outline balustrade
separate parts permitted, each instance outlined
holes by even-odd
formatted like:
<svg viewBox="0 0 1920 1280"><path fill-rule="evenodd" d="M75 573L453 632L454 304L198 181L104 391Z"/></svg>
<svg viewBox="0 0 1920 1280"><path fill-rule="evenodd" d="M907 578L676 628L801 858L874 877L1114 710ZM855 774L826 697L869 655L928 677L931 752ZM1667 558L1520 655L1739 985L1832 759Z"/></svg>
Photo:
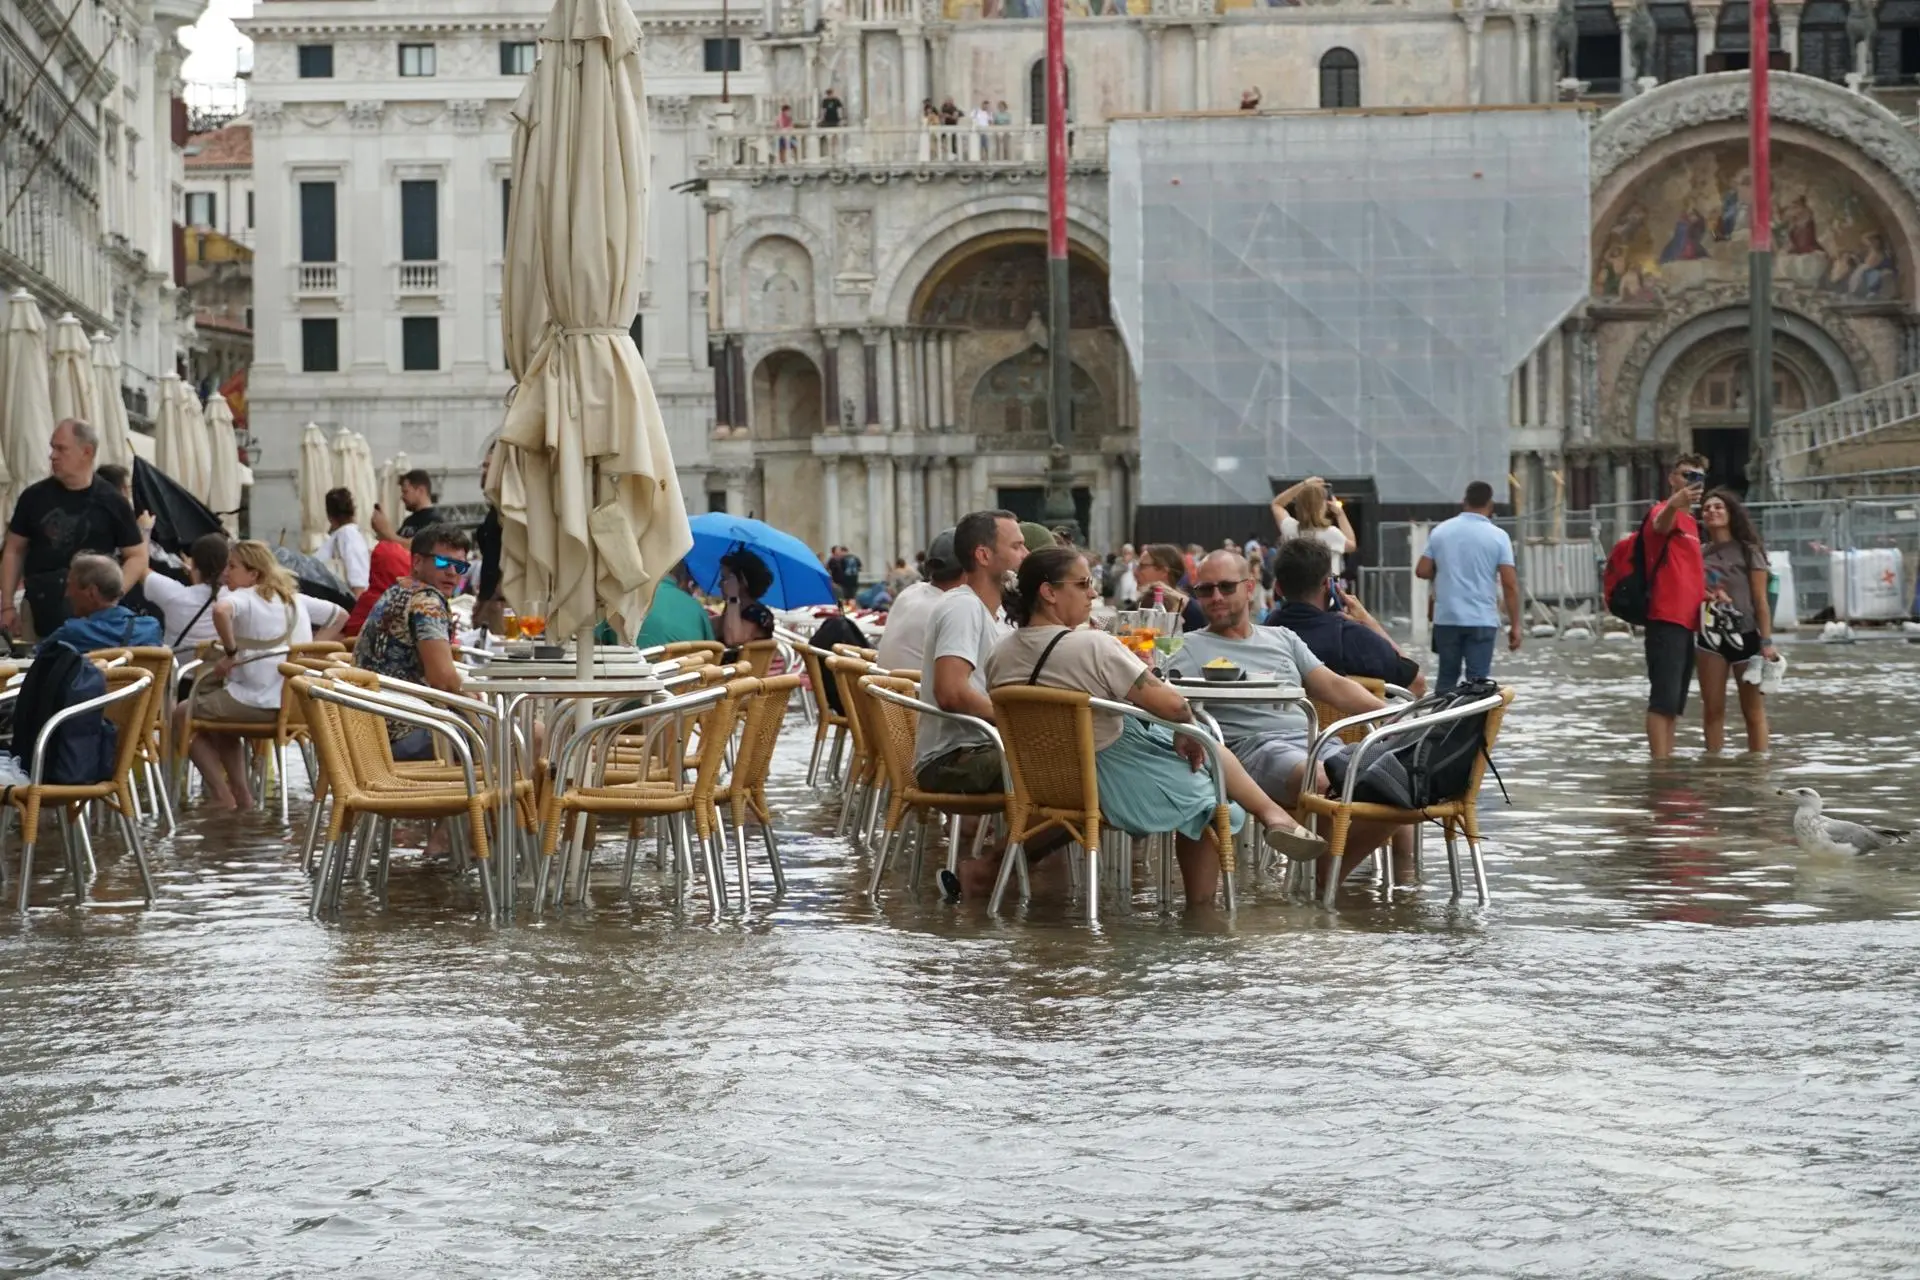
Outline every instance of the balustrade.
<svg viewBox="0 0 1920 1280"><path fill-rule="evenodd" d="M741 169L762 171L925 167L938 168L1042 168L1046 162L1046 129L1041 125L979 127L960 125L931 127L839 128L761 126L716 135L709 170ZM1069 163L1104 167L1107 155L1105 127L1069 126Z"/></svg>

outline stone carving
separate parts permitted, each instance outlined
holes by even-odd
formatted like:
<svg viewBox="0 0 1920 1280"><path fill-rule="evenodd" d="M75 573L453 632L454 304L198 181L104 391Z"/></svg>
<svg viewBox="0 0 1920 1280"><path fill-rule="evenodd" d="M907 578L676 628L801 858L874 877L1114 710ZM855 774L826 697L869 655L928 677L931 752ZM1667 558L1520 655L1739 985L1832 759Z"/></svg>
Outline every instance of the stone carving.
<svg viewBox="0 0 1920 1280"><path fill-rule="evenodd" d="M1558 0L1552 29L1557 78L1571 78L1574 73L1574 56L1579 34L1574 0Z"/></svg>
<svg viewBox="0 0 1920 1280"><path fill-rule="evenodd" d="M455 130L459 132L478 132L485 124L488 104L483 100L452 100L447 105L448 115Z"/></svg>
<svg viewBox="0 0 1920 1280"><path fill-rule="evenodd" d="M1863 75L1871 73L1871 51L1877 32L1877 19L1874 0L1850 0L1846 27L1851 47L1854 52L1857 72Z"/></svg>
<svg viewBox="0 0 1920 1280"><path fill-rule="evenodd" d="M335 105L322 103L297 104L294 111L295 118L308 129L315 130L324 129L342 115L341 108Z"/></svg>
<svg viewBox="0 0 1920 1280"><path fill-rule="evenodd" d="M1645 77L1655 73L1655 24L1645 0L1635 0L1627 18L1626 29L1633 70L1636 76Z"/></svg>
<svg viewBox="0 0 1920 1280"><path fill-rule="evenodd" d="M1034 346L993 366L977 384L971 401L968 425L978 434L1048 440L1050 429L1051 362L1047 353ZM1096 437L1102 433L1103 407L1101 394L1089 374L1076 362L1070 368L1071 433L1076 437Z"/></svg>
<svg viewBox="0 0 1920 1280"><path fill-rule="evenodd" d="M442 76L464 78L477 78L498 70L497 61L490 61L489 54L497 51L497 45L483 43L480 39L440 40L436 50L436 72Z"/></svg>
<svg viewBox="0 0 1920 1280"><path fill-rule="evenodd" d="M977 330L1021 330L1035 313L1045 315L1048 305L1048 280L1044 245L1015 243L983 250L947 274L936 286L916 320L924 324L961 326ZM1081 259L1070 273L1070 326L1075 329L1112 328L1105 275Z"/></svg>
<svg viewBox="0 0 1920 1280"><path fill-rule="evenodd" d="M643 64L648 72L679 74L699 72L704 64L704 46L692 35L664 34L650 38L643 50Z"/></svg>
<svg viewBox="0 0 1920 1280"><path fill-rule="evenodd" d="M685 95L648 96L648 108L651 119L670 126L684 126L688 121L692 112L692 99Z"/></svg>
<svg viewBox="0 0 1920 1280"><path fill-rule="evenodd" d="M1748 76L1742 71L1687 78L1636 97L1603 116L1595 127L1591 146L1592 184L1597 191L1612 173L1655 142L1667 136L1713 122L1744 119L1747 113ZM1849 144L1889 171L1913 200L1920 201L1920 149L1898 117L1886 108L1842 88L1805 77L1779 77L1770 82L1769 108L1775 122L1800 125Z"/></svg>
<svg viewBox="0 0 1920 1280"><path fill-rule="evenodd" d="M451 105L438 102L421 102L401 105L395 108L395 114L403 124L413 128L424 128L436 123Z"/></svg>
<svg viewBox="0 0 1920 1280"><path fill-rule="evenodd" d="M282 130L285 120L285 108L283 103L276 101L256 101L249 104L249 115L256 131L267 133L276 133Z"/></svg>
<svg viewBox="0 0 1920 1280"><path fill-rule="evenodd" d="M256 41L252 76L255 84L294 79L294 45L272 41Z"/></svg>
<svg viewBox="0 0 1920 1280"><path fill-rule="evenodd" d="M346 78L389 78L397 73L397 51L393 44L382 41L351 41L335 46L341 71Z"/></svg>
<svg viewBox="0 0 1920 1280"><path fill-rule="evenodd" d="M385 105L381 100L357 100L346 103L346 115L352 128L360 130L378 130L381 126Z"/></svg>
<svg viewBox="0 0 1920 1280"><path fill-rule="evenodd" d="M805 0L779 0L777 11L777 30L782 34L792 35L802 33L805 25Z"/></svg>
<svg viewBox="0 0 1920 1280"><path fill-rule="evenodd" d="M836 212L837 271L840 276L871 276L873 242L872 211L863 209L843 209Z"/></svg>
<svg viewBox="0 0 1920 1280"><path fill-rule="evenodd" d="M1707 281L1745 282L1754 209L1746 144L1727 142L1685 152L1641 178L1625 198L1629 201L1598 247L1594 294L1605 301L1649 304ZM1771 222L1776 238L1775 279L1850 300L1883 300L1898 297L1902 282L1894 249L1899 237L1880 222L1850 174L1839 165L1811 157L1799 148L1776 148Z"/></svg>
<svg viewBox="0 0 1920 1280"><path fill-rule="evenodd" d="M782 236L766 236L753 244L742 259L742 277L745 290L744 307L749 330L778 331L808 328L813 324L813 270L810 256L800 243Z"/></svg>

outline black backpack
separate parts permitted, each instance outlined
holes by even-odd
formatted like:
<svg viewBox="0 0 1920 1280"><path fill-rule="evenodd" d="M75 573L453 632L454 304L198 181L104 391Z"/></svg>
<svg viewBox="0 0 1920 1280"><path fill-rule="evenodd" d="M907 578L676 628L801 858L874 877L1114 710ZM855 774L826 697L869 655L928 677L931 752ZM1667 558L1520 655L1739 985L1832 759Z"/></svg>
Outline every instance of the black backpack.
<svg viewBox="0 0 1920 1280"><path fill-rule="evenodd" d="M23 679L15 705L12 750L25 772L32 773L34 746L45 724L63 709L106 694L105 674L74 647L62 641L50 641L40 649ZM41 782L64 785L85 785L104 781L112 776L118 733L103 711L96 710L65 721L47 742Z"/></svg>
<svg viewBox="0 0 1920 1280"><path fill-rule="evenodd" d="M1368 755L1354 791L1354 801L1416 809L1461 798L1471 782L1473 766L1484 751L1486 711L1429 727L1396 740L1392 747ZM1444 711L1500 693L1498 684L1490 679L1466 681L1447 692L1427 695L1409 706L1406 715L1415 716ZM1328 774L1337 792L1344 788L1347 760L1342 756L1327 762Z"/></svg>

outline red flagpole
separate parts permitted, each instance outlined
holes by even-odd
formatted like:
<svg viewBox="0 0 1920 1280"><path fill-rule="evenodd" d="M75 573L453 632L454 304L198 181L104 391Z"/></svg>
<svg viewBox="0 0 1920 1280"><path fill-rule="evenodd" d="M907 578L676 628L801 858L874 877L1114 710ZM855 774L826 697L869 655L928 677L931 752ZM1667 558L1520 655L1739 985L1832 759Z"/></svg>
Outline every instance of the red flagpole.
<svg viewBox="0 0 1920 1280"><path fill-rule="evenodd" d="M1773 417L1772 392L1772 223L1769 80L1770 45L1769 0L1750 0L1750 157L1752 208L1750 217L1749 424L1749 494L1757 499L1767 498L1771 472L1767 460Z"/></svg>
<svg viewBox="0 0 1920 1280"><path fill-rule="evenodd" d="M1065 22L1064 0L1048 0L1046 27L1046 113L1048 169L1048 274L1049 286L1048 331L1050 366L1049 424L1051 437L1044 512L1050 526L1077 525L1068 452L1072 428L1068 237L1067 233L1068 101L1064 47Z"/></svg>

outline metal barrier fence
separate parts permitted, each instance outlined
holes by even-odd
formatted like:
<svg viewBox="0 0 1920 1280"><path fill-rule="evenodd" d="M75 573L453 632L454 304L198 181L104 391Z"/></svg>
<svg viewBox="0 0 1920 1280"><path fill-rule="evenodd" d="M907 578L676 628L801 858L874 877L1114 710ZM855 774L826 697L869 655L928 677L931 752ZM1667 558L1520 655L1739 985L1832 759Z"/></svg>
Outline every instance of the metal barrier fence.
<svg viewBox="0 0 1920 1280"><path fill-rule="evenodd" d="M1781 577L1782 621L1893 621L1920 613L1915 577L1920 577L1920 495L1840 498L1751 504L1747 507ZM1538 512L1495 520L1514 540L1522 598L1532 624L1546 623L1561 631L1572 625L1590 625L1605 614L1600 587L1605 558L1616 542L1634 531L1654 504L1639 501L1560 513ZM1378 542L1360 573L1360 600L1374 615L1394 625L1411 625L1417 597L1414 579L1416 526L1400 521L1378 526Z"/></svg>

